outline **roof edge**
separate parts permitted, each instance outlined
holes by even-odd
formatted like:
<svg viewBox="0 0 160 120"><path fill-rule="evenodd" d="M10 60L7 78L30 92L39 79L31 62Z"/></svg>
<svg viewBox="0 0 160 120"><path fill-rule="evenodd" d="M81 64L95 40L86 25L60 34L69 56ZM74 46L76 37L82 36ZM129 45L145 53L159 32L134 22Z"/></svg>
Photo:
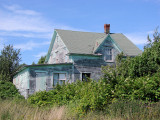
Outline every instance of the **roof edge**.
<svg viewBox="0 0 160 120"><path fill-rule="evenodd" d="M72 65L74 63L69 62L71 63L61 63L49 64L45 64L33 65L27 65L24 67L30 67L43 66L49 66L62 65Z"/></svg>
<svg viewBox="0 0 160 120"><path fill-rule="evenodd" d="M50 46L48 50L48 52L46 56L45 63L47 63L49 59L53 46L57 33L58 32L54 30L54 33L51 41Z"/></svg>
<svg viewBox="0 0 160 120"><path fill-rule="evenodd" d="M97 56L98 57L103 55L101 54L91 54L79 53L69 53L66 55L78 55L91 56Z"/></svg>

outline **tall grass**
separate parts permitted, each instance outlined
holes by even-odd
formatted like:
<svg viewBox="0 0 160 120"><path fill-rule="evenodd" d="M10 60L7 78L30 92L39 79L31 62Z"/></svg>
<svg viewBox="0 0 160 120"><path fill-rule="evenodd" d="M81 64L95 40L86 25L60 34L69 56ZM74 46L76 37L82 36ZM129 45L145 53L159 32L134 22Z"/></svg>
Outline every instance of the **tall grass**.
<svg viewBox="0 0 160 120"><path fill-rule="evenodd" d="M12 100L4 100L2 101L1 99L0 104L0 119L3 120L56 120L63 119L65 111L65 107L61 106L63 107L54 107L50 108L50 107L47 108L45 107L46 108L42 107L44 108L34 107L32 106L27 104L26 101L20 101L16 102Z"/></svg>
<svg viewBox="0 0 160 120"><path fill-rule="evenodd" d="M75 119L95 120L159 120L160 116L160 102L154 103L145 103L141 101L118 101L111 104L103 111L89 111L86 115L82 116L78 116L78 114L71 109L71 105L58 107L49 107L51 106L43 107L35 107L30 105L24 100L19 101L9 100L0 100L0 120L71 120Z"/></svg>

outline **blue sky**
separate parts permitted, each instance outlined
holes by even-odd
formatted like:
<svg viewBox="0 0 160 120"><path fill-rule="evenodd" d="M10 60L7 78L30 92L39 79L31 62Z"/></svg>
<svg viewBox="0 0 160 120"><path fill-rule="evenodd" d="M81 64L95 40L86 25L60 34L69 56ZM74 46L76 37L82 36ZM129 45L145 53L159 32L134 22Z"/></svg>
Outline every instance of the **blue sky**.
<svg viewBox="0 0 160 120"><path fill-rule="evenodd" d="M34 60L36 63L41 56L47 54L48 49L50 44L54 29L57 28L57 29L76 30L81 31L100 32L104 32L103 27L105 23L111 24L111 33L123 33L134 43L141 49L142 49L147 40L147 34L152 35L156 27L160 25L160 0L0 0L0 51L5 43L5 45L11 44L17 49L21 49L21 54L22 59L21 63L31 64Z"/></svg>

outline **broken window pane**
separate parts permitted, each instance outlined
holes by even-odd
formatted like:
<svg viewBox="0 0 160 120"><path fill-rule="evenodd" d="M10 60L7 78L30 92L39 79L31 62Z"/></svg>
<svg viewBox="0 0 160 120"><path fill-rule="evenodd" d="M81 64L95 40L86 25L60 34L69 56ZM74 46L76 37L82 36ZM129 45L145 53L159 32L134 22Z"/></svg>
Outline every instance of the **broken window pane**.
<svg viewBox="0 0 160 120"><path fill-rule="evenodd" d="M112 58L112 50L113 52L112 48L108 48L106 49L105 50L105 60L110 60L111 62Z"/></svg>
<svg viewBox="0 0 160 120"><path fill-rule="evenodd" d="M60 85L61 85L65 83L66 78L66 74L64 73L54 73L53 78L53 84L55 87L58 82Z"/></svg>
<svg viewBox="0 0 160 120"><path fill-rule="evenodd" d="M66 78L66 74L64 74L60 73L59 76L59 80L65 80Z"/></svg>

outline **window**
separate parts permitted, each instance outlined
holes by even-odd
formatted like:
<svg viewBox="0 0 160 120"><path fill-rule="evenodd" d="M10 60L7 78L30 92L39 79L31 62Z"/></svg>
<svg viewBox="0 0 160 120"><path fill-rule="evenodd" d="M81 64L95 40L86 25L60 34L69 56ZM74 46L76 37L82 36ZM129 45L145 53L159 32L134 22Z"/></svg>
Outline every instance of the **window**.
<svg viewBox="0 0 160 120"><path fill-rule="evenodd" d="M88 78L90 78L91 74L92 73L82 73L82 81L87 81Z"/></svg>
<svg viewBox="0 0 160 120"><path fill-rule="evenodd" d="M112 61L113 60L113 56L112 52L113 54L113 49L112 48L109 48L105 49L105 55L104 59L107 61Z"/></svg>
<svg viewBox="0 0 160 120"><path fill-rule="evenodd" d="M61 85L65 83L66 79L66 74L64 73L54 73L53 76L53 84L54 86L58 83Z"/></svg>

